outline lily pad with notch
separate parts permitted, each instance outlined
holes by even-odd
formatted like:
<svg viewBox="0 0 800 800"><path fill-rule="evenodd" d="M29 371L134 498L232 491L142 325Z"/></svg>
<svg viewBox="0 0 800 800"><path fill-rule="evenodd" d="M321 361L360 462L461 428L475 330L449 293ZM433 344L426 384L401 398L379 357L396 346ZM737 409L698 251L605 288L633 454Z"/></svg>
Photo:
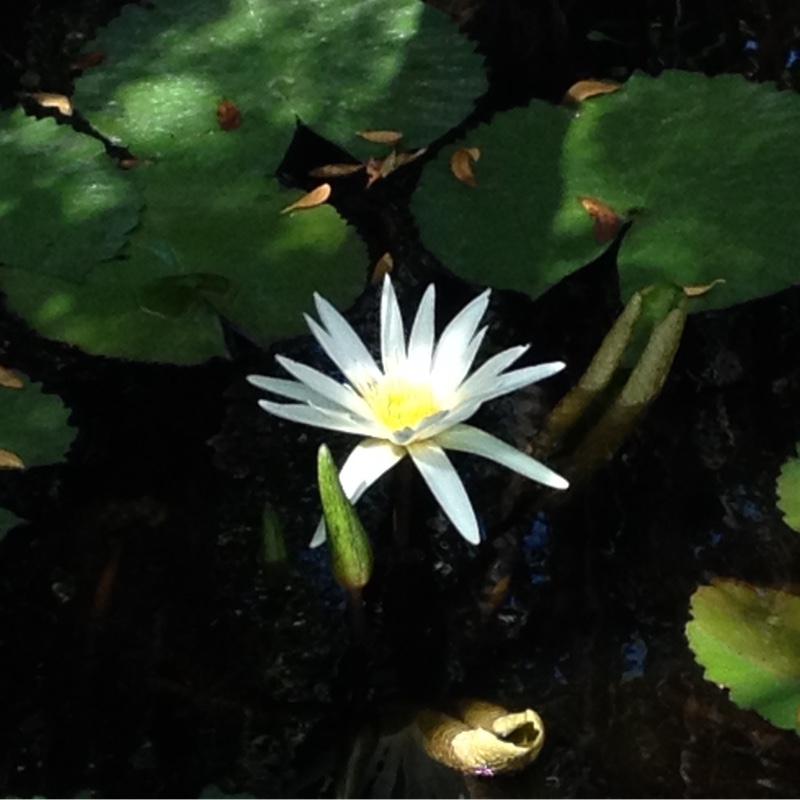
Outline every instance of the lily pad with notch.
<svg viewBox="0 0 800 800"><path fill-rule="evenodd" d="M500 115L471 133L467 144L480 148L481 160L474 168L477 188L470 188L449 175L449 149L427 167L412 205L424 241L449 268L466 279L514 289L536 296L601 253L607 246L607 236L598 236L596 209L603 209L605 219L631 222L617 256L623 300L649 284L707 285L721 278L725 281L695 304L695 309L721 308L778 291L796 282L800 234L796 221L800 208L793 166L799 162L794 136L800 125L800 96L730 75L712 77L670 70L655 78L636 73L620 90L584 101L577 112L539 102Z"/></svg>

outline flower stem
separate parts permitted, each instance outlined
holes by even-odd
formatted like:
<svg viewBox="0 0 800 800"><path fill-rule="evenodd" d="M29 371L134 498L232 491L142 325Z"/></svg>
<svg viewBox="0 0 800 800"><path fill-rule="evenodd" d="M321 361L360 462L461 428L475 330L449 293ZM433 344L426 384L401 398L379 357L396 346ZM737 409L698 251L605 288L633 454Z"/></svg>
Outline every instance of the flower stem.
<svg viewBox="0 0 800 800"><path fill-rule="evenodd" d="M358 644L362 642L365 636L366 630L366 625L363 594L363 588L354 588L346 591L348 613L351 636L354 643Z"/></svg>
<svg viewBox="0 0 800 800"><path fill-rule="evenodd" d="M394 502L393 525L394 540L398 551L401 555L408 553L411 516L411 497L413 481L413 464L410 458L405 458L398 465L395 471L394 490Z"/></svg>

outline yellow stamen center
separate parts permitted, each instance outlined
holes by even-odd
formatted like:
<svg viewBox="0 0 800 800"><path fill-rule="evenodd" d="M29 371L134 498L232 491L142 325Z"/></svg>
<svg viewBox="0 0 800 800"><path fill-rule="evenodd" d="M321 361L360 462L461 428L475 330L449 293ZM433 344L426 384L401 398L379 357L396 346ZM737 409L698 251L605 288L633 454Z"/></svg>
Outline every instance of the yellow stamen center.
<svg viewBox="0 0 800 800"><path fill-rule="evenodd" d="M441 410L429 385L394 379L384 381L371 388L364 398L374 412L376 419L395 432L408 428L413 428L422 420Z"/></svg>

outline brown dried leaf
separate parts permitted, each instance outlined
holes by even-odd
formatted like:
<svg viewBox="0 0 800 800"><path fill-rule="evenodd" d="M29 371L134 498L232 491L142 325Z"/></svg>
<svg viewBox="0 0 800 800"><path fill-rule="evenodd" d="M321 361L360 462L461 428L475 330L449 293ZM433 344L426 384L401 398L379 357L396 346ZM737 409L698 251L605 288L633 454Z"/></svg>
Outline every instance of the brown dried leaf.
<svg viewBox="0 0 800 800"><path fill-rule="evenodd" d="M21 389L24 385L22 380L10 369L0 365L0 386L11 389Z"/></svg>
<svg viewBox="0 0 800 800"><path fill-rule="evenodd" d="M383 159L380 168L380 176L385 178L395 170L397 166L397 153L393 151Z"/></svg>
<svg viewBox="0 0 800 800"><path fill-rule="evenodd" d="M62 94L46 92L37 92L30 95L42 108L55 108L65 116L71 116L73 112L73 107L70 98Z"/></svg>
<svg viewBox="0 0 800 800"><path fill-rule="evenodd" d="M718 284L725 283L725 279L719 278L710 283L702 285L690 285L682 287L686 297L699 297L705 294Z"/></svg>
<svg viewBox="0 0 800 800"><path fill-rule="evenodd" d="M0 449L0 469L20 469L25 467L24 462L16 454L4 449Z"/></svg>
<svg viewBox="0 0 800 800"><path fill-rule="evenodd" d="M352 164L354 163L335 163L322 166L314 169L310 171L309 175L313 177L324 178L331 178L347 176L364 169L365 165L362 163Z"/></svg>
<svg viewBox="0 0 800 800"><path fill-rule="evenodd" d="M141 162L139 158L133 157L119 159L119 167L126 170L136 168Z"/></svg>
<svg viewBox="0 0 800 800"><path fill-rule="evenodd" d="M370 157L365 164L367 176L367 189L377 180L383 176L381 172L383 163L383 159L378 159Z"/></svg>
<svg viewBox="0 0 800 800"><path fill-rule="evenodd" d="M230 99L223 99L218 105L216 114L219 127L225 131L232 131L237 129L241 126L242 120L242 114L238 107Z"/></svg>
<svg viewBox="0 0 800 800"><path fill-rule="evenodd" d="M102 51L96 50L85 54L81 54L70 62L70 68L74 70L82 70L96 66L103 62L107 55Z"/></svg>
<svg viewBox="0 0 800 800"><path fill-rule="evenodd" d="M393 257L390 252L386 251L376 263L373 268L371 279L372 284L380 282L386 274L391 273L394 267Z"/></svg>
<svg viewBox="0 0 800 800"><path fill-rule="evenodd" d="M473 188L477 188L477 183L472 168L472 163L476 162L480 159L481 153L480 149L476 147L462 148L455 151L451 157L450 162L450 167L453 174L460 181Z"/></svg>
<svg viewBox="0 0 800 800"><path fill-rule="evenodd" d="M331 194L331 186L327 183L323 183L301 197L296 201L283 209L280 213L285 214L297 210L311 209L323 204L328 200Z"/></svg>
<svg viewBox="0 0 800 800"><path fill-rule="evenodd" d="M414 161L421 156L428 150L425 146L414 151L395 153L396 168L399 168Z"/></svg>
<svg viewBox="0 0 800 800"><path fill-rule="evenodd" d="M596 96L615 92L623 85L614 81L589 79L579 81L572 85L566 92L562 101L563 105L578 105L583 101Z"/></svg>
<svg viewBox="0 0 800 800"><path fill-rule="evenodd" d="M367 175L367 188L380 179L386 177L394 171L398 165L396 151L393 151L383 159L369 158L365 165Z"/></svg>
<svg viewBox="0 0 800 800"><path fill-rule="evenodd" d="M393 147L397 145L401 140L403 136L402 132L390 130L361 130L356 133L364 139L373 143L386 144Z"/></svg>
<svg viewBox="0 0 800 800"><path fill-rule="evenodd" d="M593 233L595 240L599 243L605 243L611 241L616 235L623 221L611 207L594 198L581 195L578 199L589 215L594 221Z"/></svg>

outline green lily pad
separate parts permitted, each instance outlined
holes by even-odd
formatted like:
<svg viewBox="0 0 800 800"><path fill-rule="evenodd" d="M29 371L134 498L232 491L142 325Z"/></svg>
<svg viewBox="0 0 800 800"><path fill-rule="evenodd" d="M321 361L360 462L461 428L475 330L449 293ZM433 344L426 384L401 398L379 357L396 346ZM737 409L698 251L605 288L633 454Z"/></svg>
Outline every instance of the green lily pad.
<svg viewBox="0 0 800 800"><path fill-rule="evenodd" d="M0 262L40 273L78 280L87 273L95 262L113 257L124 245L127 233L137 224L141 200L124 175L106 155L102 143L91 137L77 135L70 127L57 125L54 119L34 120L19 109L0 114Z"/></svg>
<svg viewBox="0 0 800 800"><path fill-rule="evenodd" d="M238 187L244 194L249 187L254 206L242 205L240 215L193 217L189 208L140 227L132 237L125 259L96 265L82 284L6 267L0 275L0 282L11 306L46 336L74 343L90 353L188 364L226 354L219 313L262 339L303 331L302 311L313 311L313 290L323 291L340 305L349 302L363 287L366 259L363 244L330 207L281 217L278 209L287 199L276 187L259 198L255 178L248 186Z"/></svg>
<svg viewBox="0 0 800 800"><path fill-rule="evenodd" d="M73 103L103 133L131 148L139 162L127 172L116 171L128 196L144 201L140 219L124 248L80 258L80 267L35 273L28 262L10 256L0 278L10 306L43 333L99 354L191 364L225 352L219 317L223 316L262 340L303 331L302 311L310 310L314 290L341 306L350 303L363 288L367 267L364 246L330 207L286 216L279 212L292 201L272 176L295 130L296 113L328 135L349 138L357 128L393 125L426 142L462 118L485 86L479 57L444 15L416 0L330 3L250 2L239 0L177 0L147 8L131 4L91 45L107 57L78 81ZM31 217L16 222L20 230L35 231L42 221ZM41 153L43 165L56 157L52 148ZM81 142L86 138L65 128L63 136ZM217 119L223 99L231 119Z"/></svg>
<svg viewBox="0 0 800 800"><path fill-rule="evenodd" d="M787 460L782 467L777 483L778 508L783 512L785 523L800 533L800 457ZM798 445L798 456L800 456L800 445Z"/></svg>
<svg viewBox="0 0 800 800"><path fill-rule="evenodd" d="M275 0L254 3L247 0L174 0L148 8L129 4L90 46L109 55L105 63L88 71L76 87L74 103L100 131L125 143L140 156L189 152L206 137L221 135L214 115L221 99L230 99L242 114L241 132L250 131L251 140L263 139L266 158L274 167L285 149L275 140L290 137L296 115L320 133L343 143L351 141L356 130L367 128L399 128L415 143L426 144L464 118L486 86L481 61L474 48L444 14L418 0L344 0L340 2Z"/></svg>
<svg viewBox="0 0 800 800"><path fill-rule="evenodd" d="M16 455L25 467L29 467L56 462L64 457L75 436L75 432L68 424L69 411L57 396L43 393L41 386L19 376L24 384L20 389L0 387L0 448Z"/></svg>
<svg viewBox="0 0 800 800"><path fill-rule="evenodd" d="M451 270L471 280L524 291L535 296L604 251L608 235L583 208L581 197L599 202L620 218L633 220L617 256L623 299L649 284L706 285L719 278L726 280L694 305L696 309L721 308L782 289L796 282L800 232L796 222L800 207L793 167L800 159L793 138L800 125L800 97L734 76L709 77L671 70L654 79L637 73L617 92L585 101L577 112L540 103L499 115L470 134L468 144L482 150L475 172L477 189L457 181L449 172L450 149L427 168L412 205L424 240Z"/></svg>
<svg viewBox="0 0 800 800"><path fill-rule="evenodd" d="M800 598L785 591L758 587L732 580L717 580L712 585L699 587L691 598L692 619L685 627L688 640L697 660L705 669L705 678L729 688L731 699L743 708L753 709L775 725L792 730L797 730L800 707Z"/></svg>

